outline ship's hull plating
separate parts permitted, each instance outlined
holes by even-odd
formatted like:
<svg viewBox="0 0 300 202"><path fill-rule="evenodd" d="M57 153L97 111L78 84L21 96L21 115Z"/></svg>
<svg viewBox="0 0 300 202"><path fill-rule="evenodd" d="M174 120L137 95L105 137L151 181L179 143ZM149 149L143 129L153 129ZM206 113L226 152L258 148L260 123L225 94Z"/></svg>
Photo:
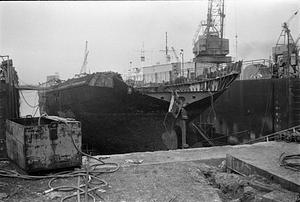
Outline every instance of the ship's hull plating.
<svg viewBox="0 0 300 202"><path fill-rule="evenodd" d="M165 116L169 106L168 102L158 100L148 96L137 93L118 95L122 92L115 92L111 89L103 89L98 87L84 86L68 89L59 92L59 96L56 92L49 92L44 94L46 101L44 104L45 111L50 115L55 115L65 117L72 117L82 122L83 144L88 146L89 149L95 150L102 154L123 153L130 152L163 150L168 149L162 140L162 135L166 130L163 123ZM189 114L190 118L204 111L211 103L211 96L207 96L196 104L194 110L189 110ZM193 145L196 139L189 136L187 141L189 145ZM213 97L214 101L221 93L218 93ZM70 97L66 100L61 98L63 97Z"/></svg>
<svg viewBox="0 0 300 202"><path fill-rule="evenodd" d="M169 107L169 100L165 99L158 99L141 92L128 87L123 81L117 79L113 79L113 85L104 86L90 86L91 82L86 82L85 84L68 87L53 88L39 92L40 100L40 106L46 114L67 117L72 117L82 122L82 130L83 144L88 146L88 148L96 151L102 154L123 153L130 152L163 150L167 149L162 137L166 129L163 123ZM213 92L192 92L192 94L184 93L195 97L195 101L186 107L190 120L198 115L211 105L211 102L216 100L226 89ZM187 138L187 142L191 147L198 140L189 134Z"/></svg>

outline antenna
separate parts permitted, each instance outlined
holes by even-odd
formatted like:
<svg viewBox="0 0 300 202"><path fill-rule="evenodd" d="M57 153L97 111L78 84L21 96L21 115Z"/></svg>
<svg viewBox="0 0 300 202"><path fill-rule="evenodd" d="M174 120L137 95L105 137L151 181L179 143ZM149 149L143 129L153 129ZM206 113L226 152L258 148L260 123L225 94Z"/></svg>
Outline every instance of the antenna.
<svg viewBox="0 0 300 202"><path fill-rule="evenodd" d="M236 59L235 59L237 62L238 58L238 36L236 32L235 39L235 53Z"/></svg>
<svg viewBox="0 0 300 202"><path fill-rule="evenodd" d="M165 46L166 60L168 62L170 62L171 59L169 54L168 53L168 35L166 31L165 35L166 33L166 48Z"/></svg>
<svg viewBox="0 0 300 202"><path fill-rule="evenodd" d="M145 53L144 46L144 42L142 43L141 56L141 62L145 62Z"/></svg>
<svg viewBox="0 0 300 202"><path fill-rule="evenodd" d="M235 39L235 55L236 59L235 59L237 62L238 58L238 38L237 23L237 3L235 0L235 32L236 30Z"/></svg>
<svg viewBox="0 0 300 202"><path fill-rule="evenodd" d="M166 33L166 40L165 38L166 42L165 50L166 52L166 57L168 54L168 36L166 31L165 35Z"/></svg>
<svg viewBox="0 0 300 202"><path fill-rule="evenodd" d="M169 55L168 40L168 35L166 31L165 34L165 49L163 50L159 50L166 53L165 54L166 62L170 62L171 60L171 56Z"/></svg>

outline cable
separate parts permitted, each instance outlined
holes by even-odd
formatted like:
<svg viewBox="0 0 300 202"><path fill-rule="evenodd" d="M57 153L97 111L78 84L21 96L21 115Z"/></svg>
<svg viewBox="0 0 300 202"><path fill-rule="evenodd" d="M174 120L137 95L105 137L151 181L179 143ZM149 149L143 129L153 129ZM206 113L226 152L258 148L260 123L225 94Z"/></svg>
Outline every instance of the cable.
<svg viewBox="0 0 300 202"><path fill-rule="evenodd" d="M48 116L46 113L42 114L38 119L38 126L42 125L41 124L41 118Z"/></svg>
<svg viewBox="0 0 300 202"><path fill-rule="evenodd" d="M39 106L39 104L35 105L34 106L28 103L23 94L21 90L19 91L22 97L27 105L32 108L35 108Z"/></svg>
<svg viewBox="0 0 300 202"><path fill-rule="evenodd" d="M37 109L40 107L38 105L36 108L32 110L32 116L33 116L37 113ZM35 94L34 103L38 103L38 93L36 92Z"/></svg>
<svg viewBox="0 0 300 202"><path fill-rule="evenodd" d="M39 109L39 106L38 106L33 114L33 116L34 118Z"/></svg>

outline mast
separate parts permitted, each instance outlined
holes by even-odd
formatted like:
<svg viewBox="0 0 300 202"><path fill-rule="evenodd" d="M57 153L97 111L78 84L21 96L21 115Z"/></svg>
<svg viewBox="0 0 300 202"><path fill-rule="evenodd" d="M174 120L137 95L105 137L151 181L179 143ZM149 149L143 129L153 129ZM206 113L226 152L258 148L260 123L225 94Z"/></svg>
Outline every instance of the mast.
<svg viewBox="0 0 300 202"><path fill-rule="evenodd" d="M85 74L87 69L87 62L88 64L87 59L89 53L88 48L88 41L86 41L85 46L84 56L83 63L81 67L80 74Z"/></svg>

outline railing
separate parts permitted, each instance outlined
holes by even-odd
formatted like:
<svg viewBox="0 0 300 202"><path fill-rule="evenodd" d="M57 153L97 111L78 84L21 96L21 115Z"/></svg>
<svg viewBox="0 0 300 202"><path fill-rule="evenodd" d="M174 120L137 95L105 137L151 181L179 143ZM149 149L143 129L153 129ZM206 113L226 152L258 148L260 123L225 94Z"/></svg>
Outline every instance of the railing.
<svg viewBox="0 0 300 202"><path fill-rule="evenodd" d="M251 140L245 143L246 144L251 144L259 142L270 141L281 141L296 142L300 142L300 125L293 127L280 131L273 133L262 137L256 138L258 139Z"/></svg>
<svg viewBox="0 0 300 202"><path fill-rule="evenodd" d="M260 64L265 65L269 67L270 66L272 61L269 59L255 59L257 60L253 60L243 61L243 65L245 66L253 64Z"/></svg>
<svg viewBox="0 0 300 202"><path fill-rule="evenodd" d="M36 90L36 91L45 89L45 88L38 85L20 85L16 87L18 90Z"/></svg>
<svg viewBox="0 0 300 202"><path fill-rule="evenodd" d="M242 64L241 60L240 62L235 63L233 64L229 64L223 68L217 69L214 71L209 70L209 68L203 68L203 72L201 72L198 76L196 71L195 73L195 68L190 68L181 70L181 72L178 72L174 70L172 71L166 71L150 73L140 74L133 75L124 77L126 81L128 81L129 84L134 86L139 87L147 85L148 86L152 86L156 84L171 84L184 83L194 81L199 81L217 78L223 77L233 72L237 72L240 73Z"/></svg>

